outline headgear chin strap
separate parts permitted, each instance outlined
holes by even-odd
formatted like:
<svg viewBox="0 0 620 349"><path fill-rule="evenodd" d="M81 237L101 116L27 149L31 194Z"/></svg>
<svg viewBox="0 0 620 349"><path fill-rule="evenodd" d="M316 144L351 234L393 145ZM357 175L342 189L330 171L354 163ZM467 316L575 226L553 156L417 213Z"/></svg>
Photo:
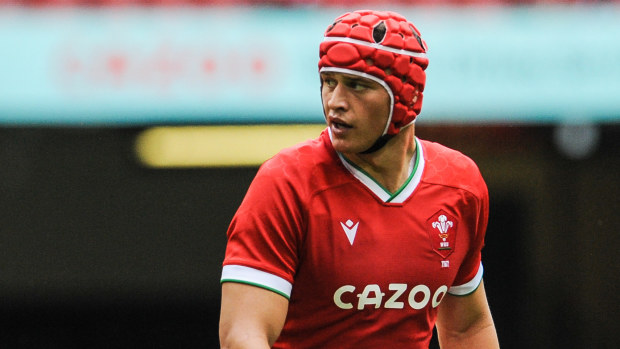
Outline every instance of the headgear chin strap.
<svg viewBox="0 0 620 349"><path fill-rule="evenodd" d="M363 154L369 154L374 152L380 149L387 144L387 143L390 139L394 137L394 135L387 134L383 134L385 135L380 136L371 147L360 153Z"/></svg>
<svg viewBox="0 0 620 349"><path fill-rule="evenodd" d="M421 108L426 76L424 71L428 65L427 48L415 26L398 13L364 10L347 13L337 18L333 24L328 27L324 35L324 40L320 45L319 71L343 71L380 81L382 86L387 90L391 100L391 108L387 123L381 137L376 141L374 145L363 153L374 152L382 147L404 127L413 123Z"/></svg>

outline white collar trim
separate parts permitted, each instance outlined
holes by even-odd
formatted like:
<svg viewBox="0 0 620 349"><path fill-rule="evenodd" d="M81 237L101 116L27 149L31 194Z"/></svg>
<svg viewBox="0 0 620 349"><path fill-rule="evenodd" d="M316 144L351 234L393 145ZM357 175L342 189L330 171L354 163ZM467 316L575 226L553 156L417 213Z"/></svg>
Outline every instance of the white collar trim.
<svg viewBox="0 0 620 349"><path fill-rule="evenodd" d="M386 203L402 203L410 197L420 183L425 165L423 150L421 144L417 138L415 138L416 144L416 155L411 159L410 168L410 176L407 182L395 193L391 193L388 191L363 170L353 164L341 154L337 153L342 163L352 175L375 194L379 198Z"/></svg>

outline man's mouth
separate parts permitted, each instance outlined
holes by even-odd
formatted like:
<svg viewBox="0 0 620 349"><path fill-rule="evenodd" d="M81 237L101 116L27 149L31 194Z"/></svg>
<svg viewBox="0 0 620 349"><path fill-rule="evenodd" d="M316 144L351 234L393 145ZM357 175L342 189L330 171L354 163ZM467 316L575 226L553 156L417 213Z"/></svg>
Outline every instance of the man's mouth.
<svg viewBox="0 0 620 349"><path fill-rule="evenodd" d="M345 129L349 129L353 127L345 122L339 121L334 120L333 122L332 120L332 126L333 124L334 128L343 130Z"/></svg>

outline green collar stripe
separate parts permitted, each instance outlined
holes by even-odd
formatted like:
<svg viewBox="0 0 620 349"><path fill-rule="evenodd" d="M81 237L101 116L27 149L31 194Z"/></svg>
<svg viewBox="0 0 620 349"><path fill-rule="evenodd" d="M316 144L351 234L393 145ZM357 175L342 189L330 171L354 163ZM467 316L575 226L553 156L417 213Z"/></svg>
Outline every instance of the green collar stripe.
<svg viewBox="0 0 620 349"><path fill-rule="evenodd" d="M412 160L412 169L407 180L405 182L398 190L392 193L371 176L371 175L340 153L338 155L345 164L352 174L368 187L372 190L373 185L369 185L368 181L372 182L376 188L380 188L384 195L375 192L378 196L384 198L385 203L391 202L403 192L411 183L413 179L417 174L421 158L421 146L417 138L415 138L416 146L416 151L414 157Z"/></svg>

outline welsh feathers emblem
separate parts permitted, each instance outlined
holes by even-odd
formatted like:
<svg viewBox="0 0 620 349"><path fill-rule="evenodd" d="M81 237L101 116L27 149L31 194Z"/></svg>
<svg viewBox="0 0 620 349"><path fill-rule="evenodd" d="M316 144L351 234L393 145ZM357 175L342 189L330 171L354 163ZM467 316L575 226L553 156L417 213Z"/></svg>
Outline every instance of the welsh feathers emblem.
<svg viewBox="0 0 620 349"><path fill-rule="evenodd" d="M445 259L454 251L456 239L457 227L457 222L455 218L451 216L443 210L441 210L427 220L427 229L433 250Z"/></svg>
<svg viewBox="0 0 620 349"><path fill-rule="evenodd" d="M442 214L442 215L439 216L437 221L433 222L432 223L432 227L438 230L439 231L439 235L443 240L444 241L440 243L442 247L447 248L449 248L449 242L446 241L449 235L448 234L448 229L453 227L454 224L453 221L448 221L446 216Z"/></svg>

